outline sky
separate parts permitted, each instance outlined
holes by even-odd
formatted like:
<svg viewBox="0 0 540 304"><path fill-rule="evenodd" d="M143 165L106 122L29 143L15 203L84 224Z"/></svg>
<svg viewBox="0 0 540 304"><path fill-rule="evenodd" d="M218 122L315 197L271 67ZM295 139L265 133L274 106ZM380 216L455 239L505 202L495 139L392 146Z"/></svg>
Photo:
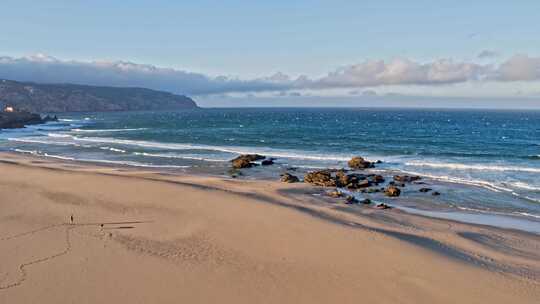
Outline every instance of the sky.
<svg viewBox="0 0 540 304"><path fill-rule="evenodd" d="M136 1L49 1L2 0L0 15L0 78L37 82L124 86L140 86L193 96L203 106L307 106L315 104L328 106L351 105L455 106L468 97L472 106L540 108L540 1L483 1L413 1L296 1L292 0L256 1Z"/></svg>

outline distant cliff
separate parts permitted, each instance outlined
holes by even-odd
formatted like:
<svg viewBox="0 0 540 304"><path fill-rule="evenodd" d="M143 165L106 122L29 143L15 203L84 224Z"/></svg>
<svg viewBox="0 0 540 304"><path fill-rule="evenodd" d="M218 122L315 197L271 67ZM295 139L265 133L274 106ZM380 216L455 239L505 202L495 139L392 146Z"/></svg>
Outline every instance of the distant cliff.
<svg viewBox="0 0 540 304"><path fill-rule="evenodd" d="M172 110L198 108L196 104L190 97L165 92L142 88L130 88L106 87L66 84L40 84L7 80L0 80L0 107L10 106L32 112L42 113L49 112L81 112L147 110Z"/></svg>
<svg viewBox="0 0 540 304"><path fill-rule="evenodd" d="M22 128L28 125L32 125L45 123L51 121L56 121L58 120L56 116L52 117L48 115L46 117L42 117L41 115L24 111L19 112L0 112L0 129L5 129Z"/></svg>

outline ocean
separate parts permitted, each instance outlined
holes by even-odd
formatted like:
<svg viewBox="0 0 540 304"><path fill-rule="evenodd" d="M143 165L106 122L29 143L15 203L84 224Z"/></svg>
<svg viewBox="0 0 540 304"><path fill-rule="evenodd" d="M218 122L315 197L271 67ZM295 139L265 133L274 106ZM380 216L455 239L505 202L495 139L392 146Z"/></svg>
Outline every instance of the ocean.
<svg viewBox="0 0 540 304"><path fill-rule="evenodd" d="M242 153L257 153L276 158L276 165L246 169L240 178L255 179L277 179L287 168L294 167L298 175L314 169L347 167L347 160L356 155L384 162L370 171L389 176L396 174L412 174L422 176L426 185L441 193L439 197L418 192L419 186L407 185L399 198L387 198L380 194L354 194L392 205L414 213L526 230L540 233L540 111L380 109L357 108L337 109L264 108L230 109L200 109L171 112L77 113L59 115L61 121L17 130L1 130L0 135L0 149L61 159L144 167L180 172L192 172L216 175L228 175L229 160Z"/></svg>

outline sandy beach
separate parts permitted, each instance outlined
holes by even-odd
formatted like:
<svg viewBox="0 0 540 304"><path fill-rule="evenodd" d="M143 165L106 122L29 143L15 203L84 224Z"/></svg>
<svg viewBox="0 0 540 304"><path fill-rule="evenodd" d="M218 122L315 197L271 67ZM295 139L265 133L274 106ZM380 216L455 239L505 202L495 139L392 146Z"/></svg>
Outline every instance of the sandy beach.
<svg viewBox="0 0 540 304"><path fill-rule="evenodd" d="M313 194L313 187L303 184L225 179L213 177L167 174L140 169L105 167L2 153L0 160L0 303L343 303L537 303L540 298L540 236L523 232L421 217L396 210L382 210L361 206L347 206Z"/></svg>

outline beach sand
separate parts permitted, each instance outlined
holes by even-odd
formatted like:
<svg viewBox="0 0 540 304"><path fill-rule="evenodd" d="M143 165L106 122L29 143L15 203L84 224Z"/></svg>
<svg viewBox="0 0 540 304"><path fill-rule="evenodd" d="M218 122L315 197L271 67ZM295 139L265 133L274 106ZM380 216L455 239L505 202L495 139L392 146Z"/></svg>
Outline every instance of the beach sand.
<svg viewBox="0 0 540 304"><path fill-rule="evenodd" d="M285 184L277 182L236 180L211 177L167 174L124 168L103 167L35 158L3 153L0 158L0 303L292 303L540 303L540 235L416 216L395 210L377 210L371 207L347 205L312 195L313 188L304 184Z"/></svg>

